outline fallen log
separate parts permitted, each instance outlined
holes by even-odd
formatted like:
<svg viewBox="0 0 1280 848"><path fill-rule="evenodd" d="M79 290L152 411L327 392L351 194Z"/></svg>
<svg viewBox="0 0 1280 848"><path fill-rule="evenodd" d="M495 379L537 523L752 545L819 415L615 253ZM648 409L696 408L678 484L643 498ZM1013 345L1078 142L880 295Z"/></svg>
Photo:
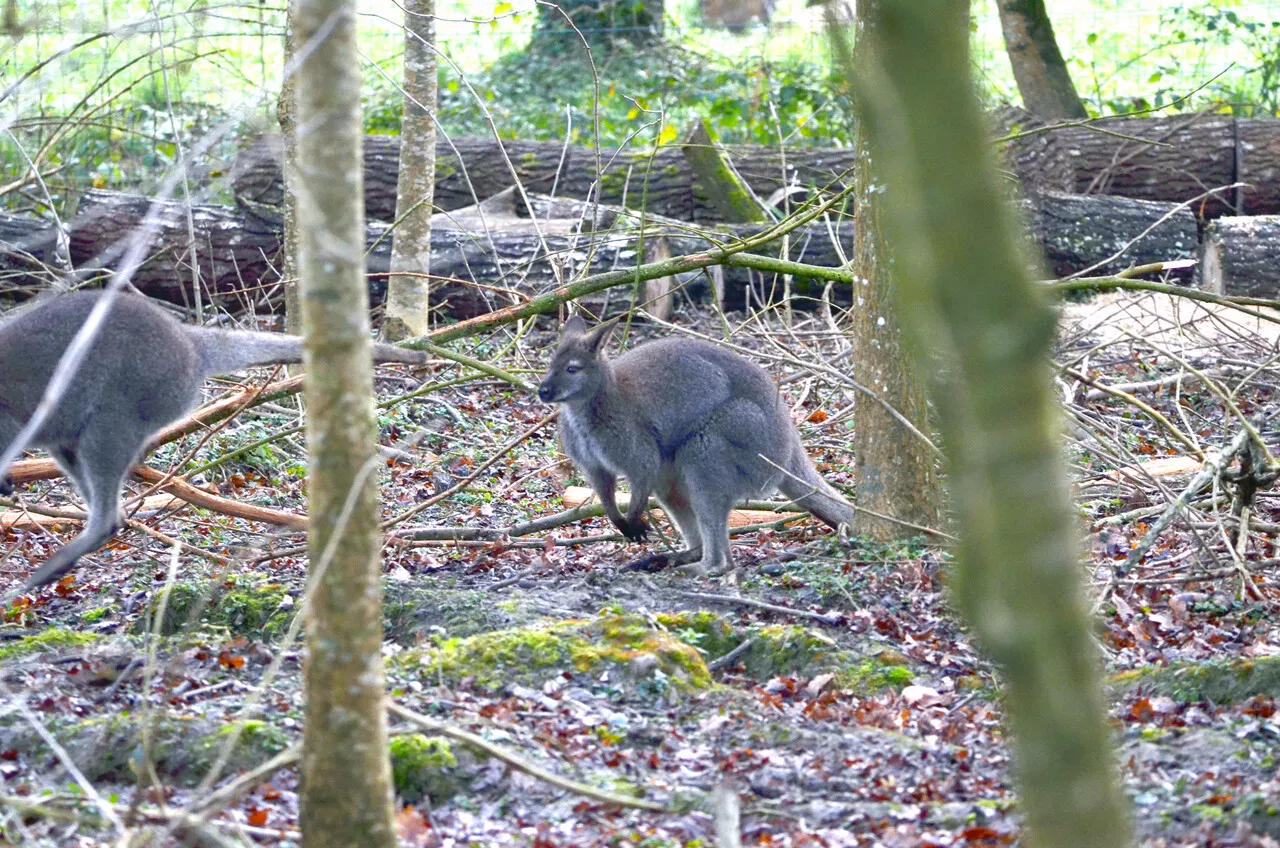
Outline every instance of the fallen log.
<svg viewBox="0 0 1280 848"><path fill-rule="evenodd" d="M688 222L716 222L722 220L715 206L697 182L679 144L657 148L605 148L598 151L556 143L485 139L459 139L438 142L435 205L446 211L471 205L511 186L516 175L527 193L543 193L581 200L592 199ZM840 148L796 148L783 151L768 147L743 145L724 148L737 170L759 197L766 198L792 185L819 187L840 183L853 165L853 150ZM278 220L283 193L280 137L266 134L239 153L232 170L235 199L261 215ZM399 138L373 135L364 137L365 213L369 220L394 221Z"/></svg>
<svg viewBox="0 0 1280 848"><path fill-rule="evenodd" d="M1109 118L1022 136L1003 144L1006 160L1029 187L1079 194L1107 194L1139 199L1173 202L1190 201L1210 190L1245 182L1249 184L1197 201L1191 209L1201 219L1233 214L1254 215L1280 212L1280 120L1273 118L1243 118L1213 113L1196 113L1167 118ZM1049 124L1019 109L1004 109L996 115L1003 134L1041 129Z"/></svg>
<svg viewBox="0 0 1280 848"><path fill-rule="evenodd" d="M481 315L558 288L581 276L626 268L670 256L690 255L757 235L765 225L727 225L695 231L681 222L612 206L534 195L521 199L509 189L478 206L433 216L432 238L433 301L440 313L459 320ZM116 264L124 246L149 220L151 234L144 261L134 274L133 284L146 294L185 306L192 302L198 280L204 301L236 312L250 306L259 311L278 307L280 227L243 207L199 206L191 208L195 239L189 237L186 206L176 201L159 202L135 195L92 190L81 201L81 213L70 222L71 259L77 269ZM1117 271L1130 265L1190 257L1196 246L1196 222L1190 211L1165 204L1111 197L1049 194L1026 203L1026 228L1056 275L1069 275L1103 262L1100 273ZM642 304L661 316L674 298L716 299L729 310L779 301L785 286L777 272L727 266L644 283L640 291L625 285L592 294L585 304L599 314L613 314ZM752 251L768 257L823 267L841 267L855 237L852 219L813 222L780 240ZM373 221L367 228L370 303L382 302L390 253L389 225ZM796 305L821 297L826 281L796 276L789 283ZM10 280L33 286L46 281L33 270L27 278L13 271ZM847 304L852 294L844 284L832 288L836 304Z"/></svg>
<svg viewBox="0 0 1280 848"><path fill-rule="evenodd" d="M1247 296L1273 298L1280 295L1280 230L1280 215L1223 217L1210 223L1206 228L1201 249L1201 262L1204 288L1215 293L1231 296Z"/></svg>
<svg viewBox="0 0 1280 848"><path fill-rule="evenodd" d="M1074 195L1046 191L1031 198L1027 227L1032 241L1043 253L1052 276L1064 277L1086 271L1097 275L1118 273L1128 267L1170 260L1195 258L1198 245L1197 221L1190 209L1173 204L1104 195ZM1172 273L1174 281L1190 284L1194 281L1194 267Z"/></svg>

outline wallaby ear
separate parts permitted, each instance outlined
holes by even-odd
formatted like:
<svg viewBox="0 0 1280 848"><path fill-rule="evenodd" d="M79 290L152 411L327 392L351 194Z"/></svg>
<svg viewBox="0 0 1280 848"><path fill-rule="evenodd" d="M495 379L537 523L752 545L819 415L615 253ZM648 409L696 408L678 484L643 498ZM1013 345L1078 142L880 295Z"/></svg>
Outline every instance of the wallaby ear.
<svg viewBox="0 0 1280 848"><path fill-rule="evenodd" d="M589 331L584 338L584 344L592 354L598 354L605 342L609 339L616 328L619 320L616 318L612 320L599 325Z"/></svg>
<svg viewBox="0 0 1280 848"><path fill-rule="evenodd" d="M580 336L587 332L587 325L580 315L575 313L562 325L561 336Z"/></svg>

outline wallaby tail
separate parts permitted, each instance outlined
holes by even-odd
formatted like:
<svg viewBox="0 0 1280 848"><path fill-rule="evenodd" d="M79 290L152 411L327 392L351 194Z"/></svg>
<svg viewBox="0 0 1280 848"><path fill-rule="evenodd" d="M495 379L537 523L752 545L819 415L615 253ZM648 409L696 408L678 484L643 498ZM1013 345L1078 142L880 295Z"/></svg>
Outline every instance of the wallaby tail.
<svg viewBox="0 0 1280 848"><path fill-rule="evenodd" d="M846 499L821 476L803 449L797 444L788 472L778 484L779 490L787 497L825 523L838 530L841 524L853 527L856 512Z"/></svg>
<svg viewBox="0 0 1280 848"><path fill-rule="evenodd" d="M209 375L225 374L260 365L301 363L303 346L301 337L276 333L201 329L194 336L200 355L202 373ZM374 343L372 354L375 362L398 362L421 364L427 361L428 353L381 343Z"/></svg>

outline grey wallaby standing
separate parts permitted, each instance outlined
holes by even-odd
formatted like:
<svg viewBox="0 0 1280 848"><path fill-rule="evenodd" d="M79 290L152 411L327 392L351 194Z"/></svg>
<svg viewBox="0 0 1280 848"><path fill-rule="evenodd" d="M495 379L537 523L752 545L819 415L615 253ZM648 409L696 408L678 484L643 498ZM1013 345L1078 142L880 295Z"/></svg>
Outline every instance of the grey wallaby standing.
<svg viewBox="0 0 1280 848"><path fill-rule="evenodd" d="M50 583L75 566L78 559L107 543L122 525L121 494L126 474L139 458L149 438L196 407L205 378L258 365L302 362L302 338L272 333L222 330L185 325L142 295L118 293L77 373L35 436L31 446L46 449L75 485L88 506L88 519L81 534L53 554L26 582L26 589ZM0 324L0 449L9 444L36 410L58 362L102 294L82 291L49 298ZM374 344L374 360L424 363L427 354L383 344ZM13 490L6 479L0 486L6 494Z"/></svg>
<svg viewBox="0 0 1280 848"><path fill-rule="evenodd" d="M630 567L648 570L697 562L690 570L714 576L732 569L727 525L731 510L739 501L778 490L832 527L853 523L854 509L815 469L776 387L764 370L744 357L702 341L684 338L648 342L610 362L601 351L617 323L610 322L591 329L576 315L564 325L560 342L538 391L543 402L561 404L560 433L565 450L583 472L615 526L631 541L643 541L649 529L643 518L652 492L681 532L687 549L672 555L654 555L632 563ZM631 500L625 517L615 502L615 483L620 475L630 482Z"/></svg>

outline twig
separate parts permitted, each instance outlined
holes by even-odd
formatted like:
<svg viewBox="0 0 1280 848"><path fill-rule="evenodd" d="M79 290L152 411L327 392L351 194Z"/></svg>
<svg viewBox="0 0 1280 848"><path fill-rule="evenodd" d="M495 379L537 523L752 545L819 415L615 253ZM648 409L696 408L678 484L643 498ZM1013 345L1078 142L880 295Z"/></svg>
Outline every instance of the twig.
<svg viewBox="0 0 1280 848"><path fill-rule="evenodd" d="M844 619L842 615L835 613L823 613L798 609L777 605L747 597L709 593L685 591L678 591L679 595L695 600L723 603L752 607L785 615L810 618L824 624L837 625Z"/></svg>
<svg viewBox="0 0 1280 848"><path fill-rule="evenodd" d="M748 638L727 653L707 663L707 667L709 671L717 671L730 665L734 662L741 656L751 649L755 642L754 638Z"/></svg>

